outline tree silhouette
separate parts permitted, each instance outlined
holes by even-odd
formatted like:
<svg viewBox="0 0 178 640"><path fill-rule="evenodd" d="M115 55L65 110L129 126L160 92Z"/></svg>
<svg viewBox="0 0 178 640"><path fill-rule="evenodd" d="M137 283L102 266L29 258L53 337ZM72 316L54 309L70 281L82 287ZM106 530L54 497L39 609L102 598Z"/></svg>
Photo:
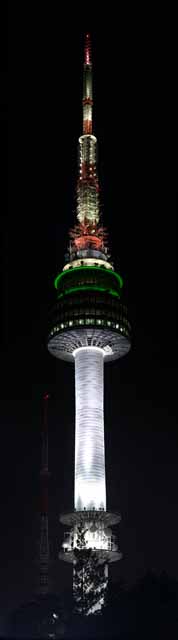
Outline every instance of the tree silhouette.
<svg viewBox="0 0 178 640"><path fill-rule="evenodd" d="M87 530L81 521L77 528L77 537L76 546L74 549L74 574L73 583L74 605L74 612L84 615L87 615L100 612L103 602L106 589L107 579L105 576L105 569L106 563L100 560L97 551L87 547L86 543L85 536Z"/></svg>

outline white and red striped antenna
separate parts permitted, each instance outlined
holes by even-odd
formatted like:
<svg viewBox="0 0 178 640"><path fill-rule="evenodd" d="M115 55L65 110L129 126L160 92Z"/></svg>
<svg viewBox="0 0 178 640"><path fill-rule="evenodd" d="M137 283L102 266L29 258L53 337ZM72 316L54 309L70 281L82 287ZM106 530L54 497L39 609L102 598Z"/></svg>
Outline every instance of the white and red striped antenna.
<svg viewBox="0 0 178 640"><path fill-rule="evenodd" d="M92 73L91 50L91 44L90 35L86 34L85 40L84 51L84 59L83 82L83 134L92 134L92 108L93 104L92 91Z"/></svg>

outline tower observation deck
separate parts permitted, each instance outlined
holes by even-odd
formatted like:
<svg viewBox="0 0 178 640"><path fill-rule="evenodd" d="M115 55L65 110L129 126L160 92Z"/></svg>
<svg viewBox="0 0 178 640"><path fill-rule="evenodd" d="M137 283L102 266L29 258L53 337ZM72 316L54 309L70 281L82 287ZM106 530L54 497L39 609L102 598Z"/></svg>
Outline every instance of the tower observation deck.
<svg viewBox="0 0 178 640"><path fill-rule="evenodd" d="M104 430L104 364L128 354L131 344L131 329L127 313L127 307L122 301L123 280L120 274L116 272L109 256L107 242L107 233L101 222L99 202L99 184L97 172L97 139L93 133L92 112L93 107L91 47L89 34L86 34L84 50L83 85L83 132L79 139L79 169L78 173L76 223L69 233L69 243L66 263L61 272L56 275L54 284L56 291L56 301L49 314L48 351L57 358L73 362L75 367L75 461L74 484L74 511L61 515L60 521L71 530L64 539L63 550L59 556L69 562L74 562L74 549L77 544L77 527L82 521L86 534L86 545L96 551L101 562L110 562L118 560L121 556L110 527L120 521L120 514L108 512L106 495L105 453Z"/></svg>

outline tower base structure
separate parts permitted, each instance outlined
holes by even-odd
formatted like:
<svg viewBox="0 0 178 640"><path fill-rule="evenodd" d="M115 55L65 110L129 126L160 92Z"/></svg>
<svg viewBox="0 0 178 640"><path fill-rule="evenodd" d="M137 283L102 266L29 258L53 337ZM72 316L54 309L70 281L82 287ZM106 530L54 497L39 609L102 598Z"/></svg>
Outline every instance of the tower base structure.
<svg viewBox="0 0 178 640"><path fill-rule="evenodd" d="M85 594L85 610L87 597L95 590L97 596L93 606L89 607L89 613L99 610L104 602L104 595L108 577L108 563L114 562L120 559L122 555L118 552L116 537L112 534L111 525L120 521L120 514L107 513L106 506L105 450L104 437L104 353L102 348L87 345L78 348L74 351L75 369L75 482L74 500L75 508L73 513L63 514L59 520L71 528L65 535L62 552L59 557L73 564L73 595L78 597L78 592L83 590Z"/></svg>
<svg viewBox="0 0 178 640"><path fill-rule="evenodd" d="M108 512L101 508L97 510L93 508L92 510L75 510L70 513L65 513L61 514L60 519L61 523L71 528L64 535L63 549L59 554L59 559L67 562L73 564L73 593L74 599L77 603L78 592L76 587L77 581L78 562L76 550L79 550L78 541L78 532L82 530L84 534L84 545L82 550L90 551L90 559L88 564L88 555L86 554L87 559L86 566L86 574L85 571L85 562L83 563L82 578L86 595L94 590L96 591L96 597L92 606L88 608L87 614L92 614L101 610L104 603L106 589L108 581L108 564L118 561L122 558L122 554L118 549L116 538L111 529L111 525L118 524L121 519L120 514ZM97 570L99 574L99 582L97 582ZM94 581L96 579L97 591Z"/></svg>
<svg viewBox="0 0 178 640"><path fill-rule="evenodd" d="M93 509L90 511L85 509L81 511L74 510L72 513L63 513L60 517L60 522L66 526L68 525L71 529L64 533L63 552L62 550L59 555L60 559L70 563L75 561L75 556L74 551L77 546L78 527L82 526L85 536L86 549L92 549L97 555L98 561L101 563L108 563L117 561L122 558L122 553L118 549L116 540L116 536L112 534L111 526L119 523L121 519L120 513L113 513L105 511L102 509L97 510Z"/></svg>

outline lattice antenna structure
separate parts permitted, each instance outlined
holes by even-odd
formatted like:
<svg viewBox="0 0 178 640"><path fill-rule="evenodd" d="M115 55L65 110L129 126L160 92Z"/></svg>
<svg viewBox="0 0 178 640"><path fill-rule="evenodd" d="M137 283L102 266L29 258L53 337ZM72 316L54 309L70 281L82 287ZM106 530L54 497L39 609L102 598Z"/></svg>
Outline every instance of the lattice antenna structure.
<svg viewBox="0 0 178 640"><path fill-rule="evenodd" d="M40 499L40 560L39 593L42 595L46 595L49 590L49 543L48 520L48 492L49 478L50 474L48 468L48 406L49 394L45 393L43 399L43 415L42 442L42 453L41 460L40 481L41 486Z"/></svg>

